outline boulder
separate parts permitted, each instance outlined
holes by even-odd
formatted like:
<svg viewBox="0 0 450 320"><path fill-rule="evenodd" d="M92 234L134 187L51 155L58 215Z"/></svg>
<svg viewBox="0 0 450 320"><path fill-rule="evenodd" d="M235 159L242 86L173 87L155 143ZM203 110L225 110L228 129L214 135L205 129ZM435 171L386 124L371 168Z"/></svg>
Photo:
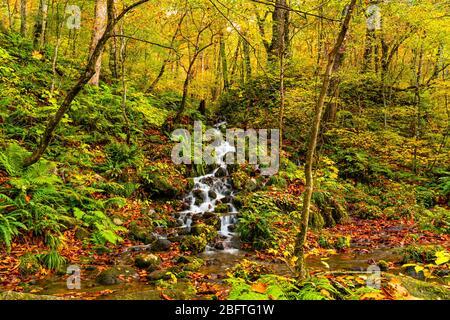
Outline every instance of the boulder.
<svg viewBox="0 0 450 320"><path fill-rule="evenodd" d="M170 240L161 238L158 238L151 246L151 251L155 252L158 251L168 251L170 248L172 243Z"/></svg>
<svg viewBox="0 0 450 320"><path fill-rule="evenodd" d="M135 257L135 261L134 262L136 266L136 267L145 269L153 271L157 268L161 261L159 257L153 254L139 254L139 255Z"/></svg>
<svg viewBox="0 0 450 320"><path fill-rule="evenodd" d="M96 282L102 285L111 285L123 283L123 280L138 280L139 276L137 272L132 268L127 266L115 266L105 270L98 275L96 279Z"/></svg>

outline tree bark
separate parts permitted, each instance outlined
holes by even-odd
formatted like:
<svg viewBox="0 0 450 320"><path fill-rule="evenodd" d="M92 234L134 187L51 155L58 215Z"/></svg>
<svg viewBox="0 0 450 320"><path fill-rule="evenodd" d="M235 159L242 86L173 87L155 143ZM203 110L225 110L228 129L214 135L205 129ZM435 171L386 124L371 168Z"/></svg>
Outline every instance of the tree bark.
<svg viewBox="0 0 450 320"><path fill-rule="evenodd" d="M45 43L45 36L47 21L48 9L48 5L47 0L40 0L39 3L39 8L34 27L34 33L33 46L37 49L41 49L44 47Z"/></svg>
<svg viewBox="0 0 450 320"><path fill-rule="evenodd" d="M20 0L20 15L21 19L20 28L20 32L23 37L25 37L27 32L27 0Z"/></svg>
<svg viewBox="0 0 450 320"><path fill-rule="evenodd" d="M108 11L107 9L106 0L96 0L95 5L95 13L94 24L91 41L90 48L90 57L92 56L93 52L97 46L98 43L105 31ZM95 62L95 71L92 77L89 81L89 84L96 86L98 86L100 77L101 65L102 60L101 58L103 51L103 47L100 54Z"/></svg>
<svg viewBox="0 0 450 320"><path fill-rule="evenodd" d="M227 91L229 87L228 68L228 66L226 56L225 41L224 43L223 35L221 35L220 38L220 54L222 70L223 85L224 91Z"/></svg>
<svg viewBox="0 0 450 320"><path fill-rule="evenodd" d="M298 278L303 279L307 276L304 258L304 249L306 242L308 228L311 199L314 187L313 174L313 164L317 142L318 132L319 134L322 112L326 96L329 86L334 64L339 51L347 33L350 20L355 6L356 0L351 0L346 16L341 26L341 29L334 46L328 57L328 61L319 97L315 109L315 114L311 124L311 130L308 145L307 157L305 166L306 188L304 195L300 228L300 232L297 234L294 253L297 259L296 264L296 269Z"/></svg>

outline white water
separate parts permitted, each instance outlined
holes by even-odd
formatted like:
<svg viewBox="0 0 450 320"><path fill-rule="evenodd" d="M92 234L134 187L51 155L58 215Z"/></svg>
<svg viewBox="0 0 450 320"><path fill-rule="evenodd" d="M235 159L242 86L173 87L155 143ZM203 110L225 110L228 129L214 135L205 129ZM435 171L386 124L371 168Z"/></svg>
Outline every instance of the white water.
<svg viewBox="0 0 450 320"><path fill-rule="evenodd" d="M214 212L215 207L219 204L226 202L229 208L227 213L220 213L221 226L218 232L220 239L219 243L215 247L228 252L235 252L238 250L232 247L232 239L236 234L230 231L229 227L235 224L237 221L236 215L237 211L232 203L232 199L234 195L229 177L228 176L227 166L225 162L225 155L229 152L235 152L235 147L230 145L227 141L222 141L221 144L215 147L215 161L218 166L210 173L194 178L194 186L190 193L186 196L185 201L189 202L189 209L180 212L180 218L183 224L183 228L190 230L192 223L192 218L196 215L200 215L206 212ZM210 244L207 248L207 253L215 251L214 244ZM218 128L225 123L219 123L214 127Z"/></svg>

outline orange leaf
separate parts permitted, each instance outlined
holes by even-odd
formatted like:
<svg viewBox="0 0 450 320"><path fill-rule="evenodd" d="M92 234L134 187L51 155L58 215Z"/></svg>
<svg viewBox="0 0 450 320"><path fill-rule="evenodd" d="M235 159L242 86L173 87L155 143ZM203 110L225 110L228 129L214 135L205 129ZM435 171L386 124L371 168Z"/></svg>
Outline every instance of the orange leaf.
<svg viewBox="0 0 450 320"><path fill-rule="evenodd" d="M251 287L253 291L264 294L266 292L267 288L267 284L261 283L256 283L251 286Z"/></svg>

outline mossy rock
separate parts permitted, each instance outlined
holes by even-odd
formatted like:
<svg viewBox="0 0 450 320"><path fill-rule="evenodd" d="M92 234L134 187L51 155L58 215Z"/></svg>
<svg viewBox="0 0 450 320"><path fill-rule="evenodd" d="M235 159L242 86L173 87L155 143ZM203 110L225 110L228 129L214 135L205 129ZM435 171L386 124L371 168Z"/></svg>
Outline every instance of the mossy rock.
<svg viewBox="0 0 450 320"><path fill-rule="evenodd" d="M82 227L78 227L75 232L75 238L82 241L90 238L90 234L91 235L88 229Z"/></svg>
<svg viewBox="0 0 450 320"><path fill-rule="evenodd" d="M212 226L215 230L219 230L221 225L221 221L219 216L217 214L213 213L208 213L208 212L203 215L203 218L205 219L202 219L204 224L209 225L207 226Z"/></svg>
<svg viewBox="0 0 450 320"><path fill-rule="evenodd" d="M134 262L136 266L136 267L145 269L153 271L157 268L161 261L159 257L153 254L140 254L135 257L135 261Z"/></svg>
<svg viewBox="0 0 450 320"><path fill-rule="evenodd" d="M138 226L135 224L131 224L130 227L130 237L135 240L143 242L145 244L150 244L156 241L157 237L149 230L149 228Z"/></svg>
<svg viewBox="0 0 450 320"><path fill-rule="evenodd" d="M224 203L220 203L222 204L218 204L214 209L214 212L219 213L228 213L230 208L229 208L228 204Z"/></svg>
<svg viewBox="0 0 450 320"><path fill-rule="evenodd" d="M166 270L156 270L148 274L147 279L150 281L167 280L171 279L171 277L170 272L169 272Z"/></svg>
<svg viewBox="0 0 450 320"><path fill-rule="evenodd" d="M194 254L202 252L205 250L207 243L207 239L203 236L188 235L183 237L182 237L180 241L180 247L182 251L189 251L193 253Z"/></svg>
<svg viewBox="0 0 450 320"><path fill-rule="evenodd" d="M151 251L156 252L163 251L169 251L172 243L170 240L166 239L159 238L151 244Z"/></svg>
<svg viewBox="0 0 450 320"><path fill-rule="evenodd" d="M450 300L450 291L447 287L433 283L423 281L406 276L398 275L384 274L387 279L397 278L400 282L407 290L412 296L423 299L430 300Z"/></svg>
<svg viewBox="0 0 450 320"><path fill-rule="evenodd" d="M3 300L63 300L63 298L49 295L40 295L28 293L10 291L6 291L4 292L0 292L0 301Z"/></svg>
<svg viewBox="0 0 450 320"><path fill-rule="evenodd" d="M96 278L96 282L102 285L110 285L119 284L123 283L123 280L127 281L130 280L138 280L139 276L137 272L132 268L128 266L114 266L100 273Z"/></svg>
<svg viewBox="0 0 450 320"><path fill-rule="evenodd" d="M185 191L188 184L186 180L183 177L176 174L169 169L165 172L155 169L150 169L152 170L147 170L141 173L140 182L145 191L150 192L152 195L162 197L168 198L177 197Z"/></svg>
<svg viewBox="0 0 450 320"><path fill-rule="evenodd" d="M181 270L184 271L195 272L199 270L204 264L205 263L203 259L197 257L189 256L181 256L176 259L177 263L181 264Z"/></svg>
<svg viewBox="0 0 450 320"><path fill-rule="evenodd" d="M287 187L287 182L284 178L277 175L272 175L274 176L270 176L266 184L268 186L272 186L276 187L283 188Z"/></svg>
<svg viewBox="0 0 450 320"><path fill-rule="evenodd" d="M210 242L216 238L218 233L217 232L216 228L213 226L208 225L204 223L197 223L192 226L191 227L191 231L192 235L199 236L204 236L208 242Z"/></svg>
<svg viewBox="0 0 450 320"><path fill-rule="evenodd" d="M19 270L20 274L23 276L27 276L35 274L39 271L41 266L38 259L36 255L29 253L27 253L20 257Z"/></svg>

